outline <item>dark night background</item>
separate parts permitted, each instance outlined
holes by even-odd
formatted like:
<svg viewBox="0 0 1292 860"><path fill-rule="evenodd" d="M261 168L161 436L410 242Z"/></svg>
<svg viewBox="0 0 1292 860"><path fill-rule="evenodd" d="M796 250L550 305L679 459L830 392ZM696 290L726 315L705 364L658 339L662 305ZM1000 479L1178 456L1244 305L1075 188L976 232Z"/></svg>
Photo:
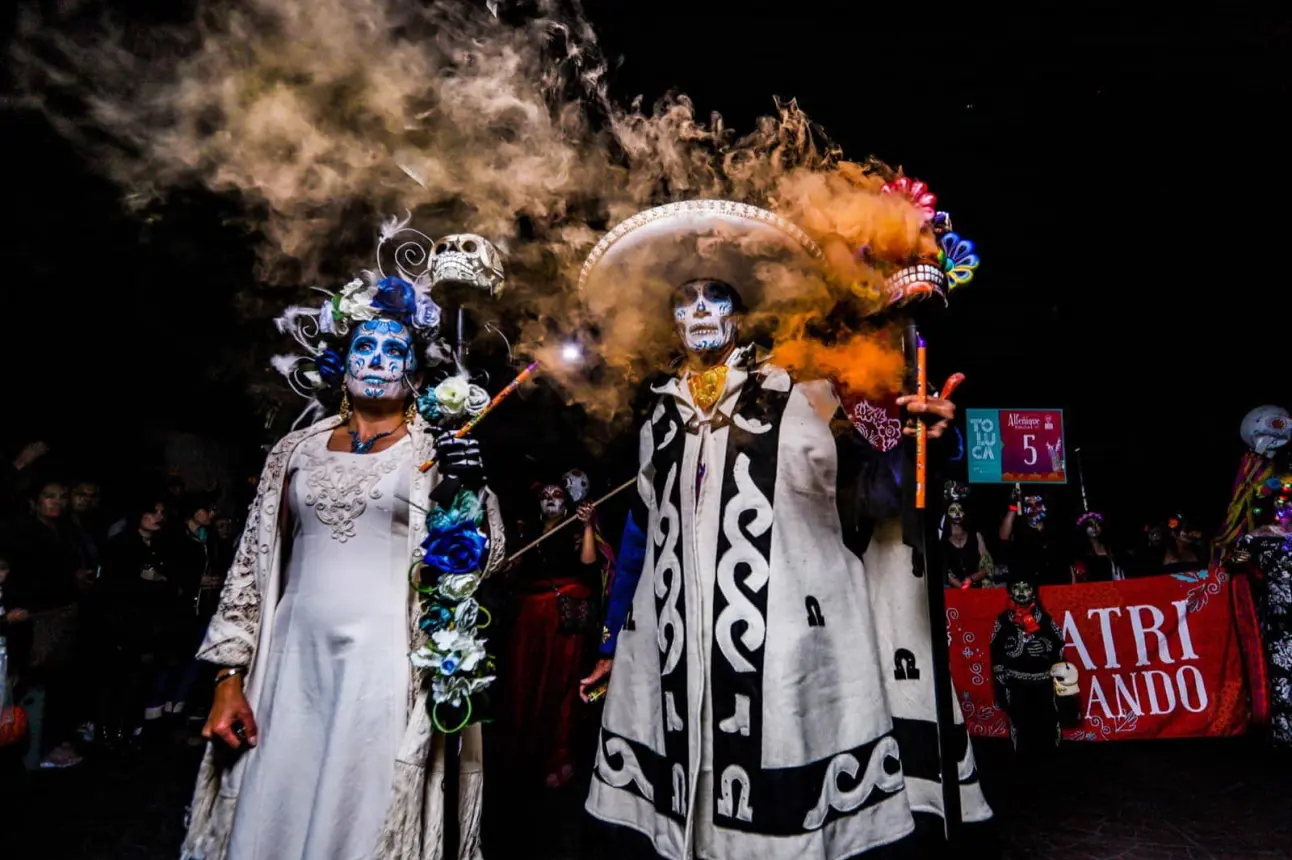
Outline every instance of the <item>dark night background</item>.
<svg viewBox="0 0 1292 860"><path fill-rule="evenodd" d="M1092 502L1129 528L1181 505L1209 530L1222 514L1240 451L1238 421L1254 405L1289 400L1280 358L1289 325L1282 215L1292 175L1279 125L1288 105L1288 21L1224 6L1163 16L1112 6L1078 4L1002 17L869 2L604 2L586 3L608 57L622 57L610 85L621 101L641 92L648 102L673 88L690 94L701 117L716 109L738 130L772 109L772 96L792 97L856 159L870 152L928 182L984 259L976 279L928 329L933 378L959 369L969 377L957 398L963 407L1062 407L1067 421L1069 451L1081 447ZM157 459L156 431L171 429L213 436L243 456L239 470L256 471L265 413L246 391L272 377L268 367L249 377L240 358L254 342L276 337L269 324L242 323L232 297L254 277L249 241L221 223L222 204L203 195L177 200L151 225L122 214L118 190L97 178L37 116L7 113L3 117L7 153L2 257L7 363L1 448L7 455L25 441L45 437L65 461L93 463L108 480L132 474L136 457ZM492 438L504 441L525 407L516 404L493 421ZM297 407L285 396L278 433ZM629 467L616 463L604 469L607 484Z"/></svg>

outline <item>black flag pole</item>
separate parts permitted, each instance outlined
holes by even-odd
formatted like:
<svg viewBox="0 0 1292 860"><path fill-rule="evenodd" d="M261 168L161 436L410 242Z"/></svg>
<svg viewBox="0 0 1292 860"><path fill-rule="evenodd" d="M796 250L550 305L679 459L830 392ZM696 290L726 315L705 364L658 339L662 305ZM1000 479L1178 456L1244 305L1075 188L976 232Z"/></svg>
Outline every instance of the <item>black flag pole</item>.
<svg viewBox="0 0 1292 860"><path fill-rule="evenodd" d="M958 844L962 822L962 811L959 784L956 727L954 719L944 590L942 582L937 533L937 506L927 506L928 488L927 451L926 439L908 440L908 447L916 449L917 458L907 458L913 467L904 477L912 492L905 493L909 505L908 524L913 527L912 544L921 555L929 615L935 706L938 731L945 834L948 848ZM903 345L908 369L907 391L920 394L925 381L921 339L914 321L906 326ZM924 459L924 468L920 468L912 459ZM923 486L915 486L916 479L923 481Z"/></svg>

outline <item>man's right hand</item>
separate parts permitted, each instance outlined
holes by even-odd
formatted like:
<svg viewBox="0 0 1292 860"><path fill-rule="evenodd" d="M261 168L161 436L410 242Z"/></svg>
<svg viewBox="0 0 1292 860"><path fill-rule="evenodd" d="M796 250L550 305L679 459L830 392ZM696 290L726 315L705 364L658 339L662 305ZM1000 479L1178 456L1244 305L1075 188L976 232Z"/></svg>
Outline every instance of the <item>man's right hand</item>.
<svg viewBox="0 0 1292 860"><path fill-rule="evenodd" d="M215 688L214 701L207 721L202 730L203 737L209 740L217 737L230 748L234 750L242 749L244 745L234 732L235 723L241 723L247 740L246 746L255 747L257 742L258 732L253 714L242 688L241 676L221 681Z"/></svg>
<svg viewBox="0 0 1292 860"><path fill-rule="evenodd" d="M580 681L579 692L581 699L586 703L590 703L589 693L608 682L612 670L613 658L602 657L598 660L589 676Z"/></svg>

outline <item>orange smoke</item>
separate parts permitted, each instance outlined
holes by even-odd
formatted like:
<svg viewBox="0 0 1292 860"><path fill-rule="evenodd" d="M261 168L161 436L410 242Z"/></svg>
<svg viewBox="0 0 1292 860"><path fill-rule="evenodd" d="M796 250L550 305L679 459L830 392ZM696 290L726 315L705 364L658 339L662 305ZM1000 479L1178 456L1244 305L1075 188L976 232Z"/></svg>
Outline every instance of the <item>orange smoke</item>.
<svg viewBox="0 0 1292 860"><path fill-rule="evenodd" d="M874 400L895 393L900 389L905 364L901 352L883 342L884 338L869 334L856 334L844 341L830 345L806 338L786 341L775 346L772 360L801 378L831 378L842 391Z"/></svg>

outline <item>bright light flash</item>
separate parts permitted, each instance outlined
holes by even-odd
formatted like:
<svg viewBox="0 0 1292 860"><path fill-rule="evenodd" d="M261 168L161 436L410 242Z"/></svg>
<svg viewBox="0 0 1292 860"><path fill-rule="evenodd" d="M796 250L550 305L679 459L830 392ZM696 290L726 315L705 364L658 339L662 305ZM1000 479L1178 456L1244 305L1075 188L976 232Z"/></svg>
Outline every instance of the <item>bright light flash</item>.
<svg viewBox="0 0 1292 860"><path fill-rule="evenodd" d="M561 349L561 358L567 362L576 362L580 360L582 356L582 352L579 346L573 343L567 343Z"/></svg>

